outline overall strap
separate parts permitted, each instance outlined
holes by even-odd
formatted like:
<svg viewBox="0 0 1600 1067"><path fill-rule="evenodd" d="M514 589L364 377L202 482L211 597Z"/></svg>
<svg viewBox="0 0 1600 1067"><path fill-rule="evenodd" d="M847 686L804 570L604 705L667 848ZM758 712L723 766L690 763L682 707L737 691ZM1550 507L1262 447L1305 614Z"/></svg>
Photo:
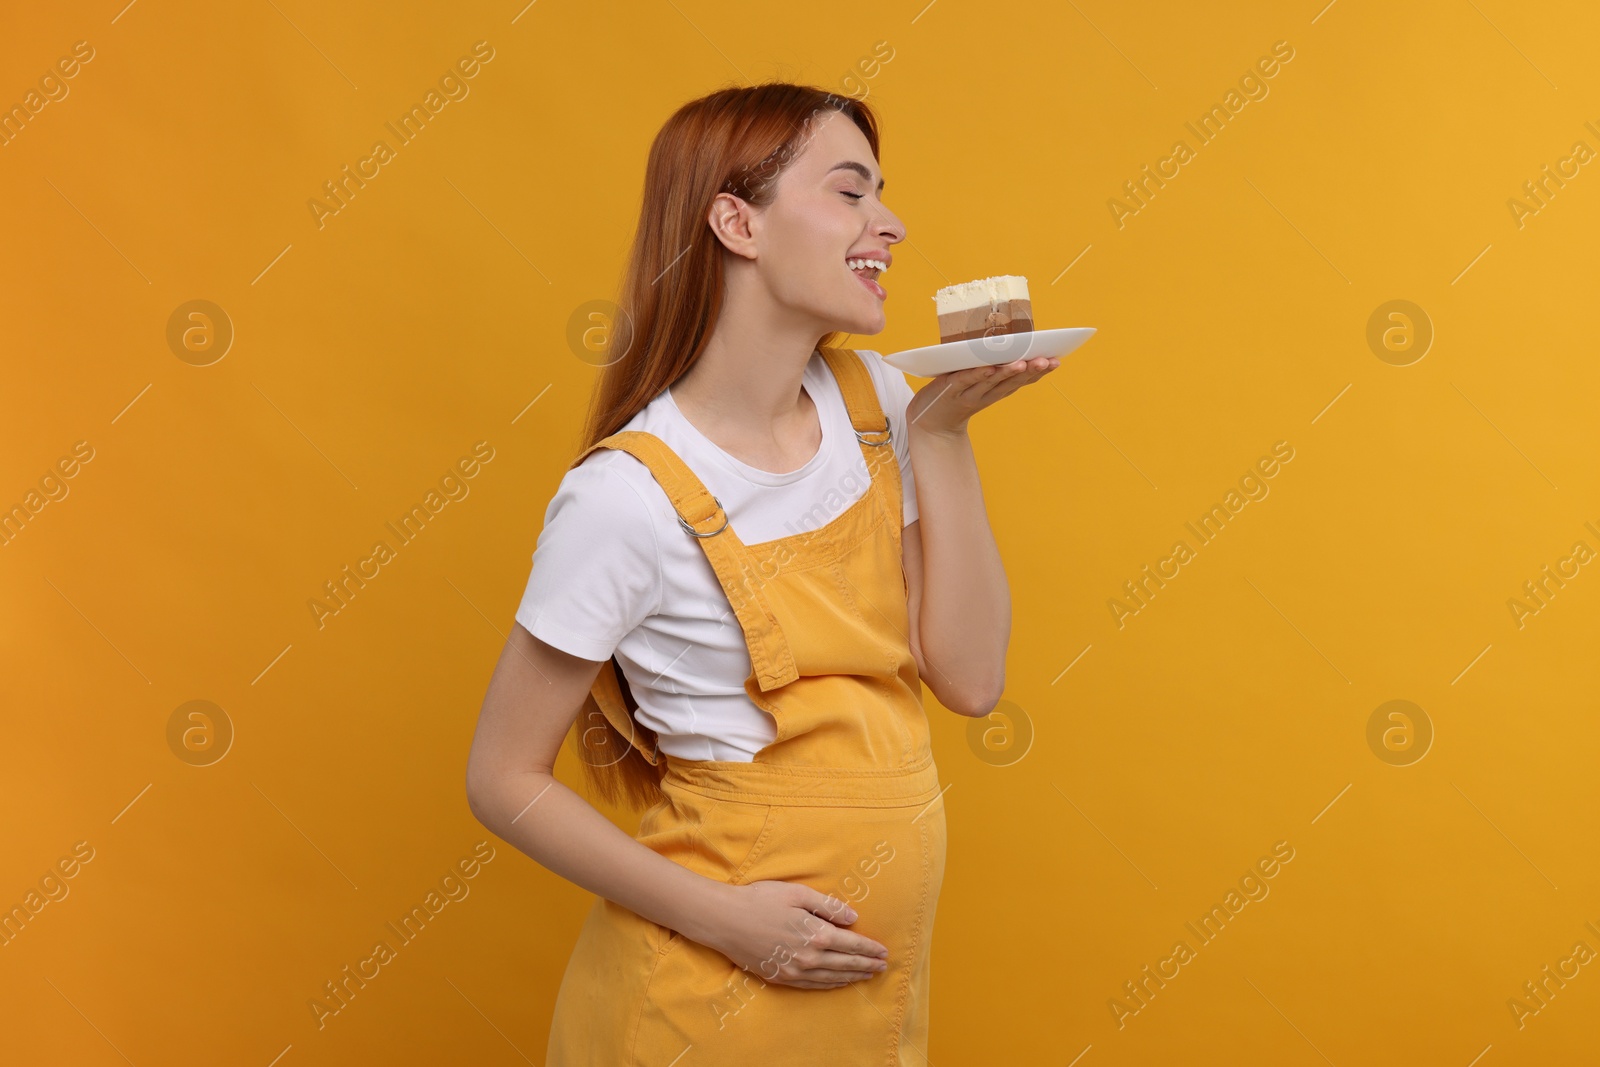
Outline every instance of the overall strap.
<svg viewBox="0 0 1600 1067"><path fill-rule="evenodd" d="M639 751L648 764L655 766L660 762L657 732L634 721L623 691L623 675L614 653L610 660L602 664L590 691L590 699L620 735ZM580 728L586 733L589 728L587 703L584 708L584 722Z"/></svg>
<svg viewBox="0 0 1600 1067"><path fill-rule="evenodd" d="M887 445L891 438L888 420L883 411L869 372L856 350L832 347L819 347L818 351L823 355L839 386L853 427L870 465L871 456L867 449Z"/></svg>
<svg viewBox="0 0 1600 1067"><path fill-rule="evenodd" d="M688 467L661 439L645 431L620 431L594 444L574 461L574 465L595 448L607 447L626 451L644 463L667 496L678 517L679 526L698 541L714 571L742 628L757 682L764 692L795 681L799 674L786 639L764 593L765 580L744 545L737 538L720 503Z"/></svg>

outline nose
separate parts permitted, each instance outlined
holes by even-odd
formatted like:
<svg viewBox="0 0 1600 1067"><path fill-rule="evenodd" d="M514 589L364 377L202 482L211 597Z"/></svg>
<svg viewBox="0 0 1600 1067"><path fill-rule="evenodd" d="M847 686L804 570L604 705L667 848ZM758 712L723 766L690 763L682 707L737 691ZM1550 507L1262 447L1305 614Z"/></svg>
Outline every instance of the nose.
<svg viewBox="0 0 1600 1067"><path fill-rule="evenodd" d="M906 238L906 228L899 218L885 206L879 203L878 208L878 213L874 218L872 227L874 234L883 238L890 244L898 243Z"/></svg>

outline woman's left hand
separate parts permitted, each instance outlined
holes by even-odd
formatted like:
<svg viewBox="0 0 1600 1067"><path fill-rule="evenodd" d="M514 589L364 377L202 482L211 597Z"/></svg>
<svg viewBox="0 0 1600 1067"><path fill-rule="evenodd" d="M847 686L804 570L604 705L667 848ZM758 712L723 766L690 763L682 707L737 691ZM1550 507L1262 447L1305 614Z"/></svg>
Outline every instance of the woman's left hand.
<svg viewBox="0 0 1600 1067"><path fill-rule="evenodd" d="M1060 363L1059 357L1035 357L998 365L988 365L948 372L934 377L914 395L907 408L908 426L921 432L954 435L965 433L968 419L975 413L1057 368Z"/></svg>

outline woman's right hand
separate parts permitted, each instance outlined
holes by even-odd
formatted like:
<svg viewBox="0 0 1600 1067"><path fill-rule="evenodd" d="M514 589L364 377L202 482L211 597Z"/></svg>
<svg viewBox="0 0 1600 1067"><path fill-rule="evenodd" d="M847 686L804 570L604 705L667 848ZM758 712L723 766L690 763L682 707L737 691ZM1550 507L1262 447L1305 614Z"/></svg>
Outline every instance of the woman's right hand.
<svg viewBox="0 0 1600 1067"><path fill-rule="evenodd" d="M702 942L766 981L801 988L830 989L871 977L887 968L887 947L872 939L843 928L858 918L845 902L799 883L767 880L731 886L715 923L715 932Z"/></svg>

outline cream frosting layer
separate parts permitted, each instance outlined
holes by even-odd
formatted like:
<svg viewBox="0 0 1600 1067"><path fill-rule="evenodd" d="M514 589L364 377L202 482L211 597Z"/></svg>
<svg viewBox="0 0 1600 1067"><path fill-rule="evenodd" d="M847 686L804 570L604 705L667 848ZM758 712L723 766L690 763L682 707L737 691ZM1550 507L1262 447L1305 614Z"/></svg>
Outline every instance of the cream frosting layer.
<svg viewBox="0 0 1600 1067"><path fill-rule="evenodd" d="M1013 300L1030 300L1026 277L1005 275L990 277L941 288L934 295L937 314L942 316L979 307L994 308Z"/></svg>

